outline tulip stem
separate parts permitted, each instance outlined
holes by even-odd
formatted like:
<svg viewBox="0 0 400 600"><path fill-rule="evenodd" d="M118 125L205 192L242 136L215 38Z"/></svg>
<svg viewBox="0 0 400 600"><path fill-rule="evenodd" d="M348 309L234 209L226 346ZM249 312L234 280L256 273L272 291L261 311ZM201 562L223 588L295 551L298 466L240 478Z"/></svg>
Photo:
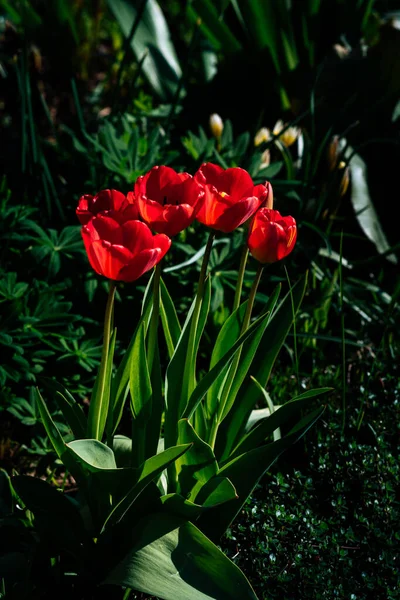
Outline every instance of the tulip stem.
<svg viewBox="0 0 400 600"><path fill-rule="evenodd" d="M102 436L104 427L101 425L106 423L108 410L109 398L105 397L106 382L107 374L107 367L113 317L114 298L116 289L116 283L110 282L108 298L106 306L104 322L103 345L100 367L90 404L88 419L88 436L100 440Z"/></svg>
<svg viewBox="0 0 400 600"><path fill-rule="evenodd" d="M245 244L242 251L238 273L238 277L236 286L232 312L233 312L239 308L241 299L244 276L249 252L246 244Z"/></svg>
<svg viewBox="0 0 400 600"><path fill-rule="evenodd" d="M209 444L214 450L219 426L222 421L230 410L230 406L228 404L229 396L235 377L239 365L242 347L237 352L230 368L222 394L221 400L216 414L211 427ZM240 336L247 330L250 324L251 316L257 291L265 265L259 264L249 295L247 306L241 329Z"/></svg>
<svg viewBox="0 0 400 600"><path fill-rule="evenodd" d="M147 351L148 370L151 375L154 358L155 350L157 343L157 338L160 303L160 288L161 266L161 262L159 262L155 268L153 286L153 304L150 324L149 329L148 352Z"/></svg>

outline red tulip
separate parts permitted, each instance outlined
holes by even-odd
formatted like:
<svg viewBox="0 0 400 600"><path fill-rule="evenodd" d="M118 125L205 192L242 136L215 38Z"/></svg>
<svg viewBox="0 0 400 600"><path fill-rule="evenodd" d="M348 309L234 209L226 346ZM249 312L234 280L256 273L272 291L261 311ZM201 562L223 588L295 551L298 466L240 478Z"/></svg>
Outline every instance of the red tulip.
<svg viewBox="0 0 400 600"><path fill-rule="evenodd" d="M94 196L87 194L83 195L79 201L76 213L82 225L87 224L91 218L101 213L106 214L121 223L130 220L134 220L139 218L139 210L133 192L129 192L126 196L119 191L106 189L99 192Z"/></svg>
<svg viewBox="0 0 400 600"><path fill-rule="evenodd" d="M218 166L211 163L204 163L193 177L204 187L205 193L204 201L197 215L197 220L214 229L227 233L232 231L249 219L260 207L264 203L272 198L272 187L268 182L264 185L255 185L247 171L241 168L230 168L225 170Z"/></svg>
<svg viewBox="0 0 400 600"><path fill-rule="evenodd" d="M257 212L249 229L248 242L248 246L251 253L259 262L264 264L275 262L284 258L293 250L297 237L297 228L295 219L292 216L282 217L278 211L266 208L262 208Z"/></svg>
<svg viewBox="0 0 400 600"><path fill-rule="evenodd" d="M135 193L138 202L140 213L144 221L157 233L164 233L172 237L186 228L193 222L204 196L204 191L189 173L177 173L172 168L165 166L155 166L146 174L138 178L135 185Z"/></svg>
<svg viewBox="0 0 400 600"><path fill-rule="evenodd" d="M153 235L146 224L136 220L130 220L120 224L108 215L100 214L91 219L82 229L82 236L91 266L99 274L113 280L129 282L134 281L159 262L170 248L171 241L165 234Z"/></svg>

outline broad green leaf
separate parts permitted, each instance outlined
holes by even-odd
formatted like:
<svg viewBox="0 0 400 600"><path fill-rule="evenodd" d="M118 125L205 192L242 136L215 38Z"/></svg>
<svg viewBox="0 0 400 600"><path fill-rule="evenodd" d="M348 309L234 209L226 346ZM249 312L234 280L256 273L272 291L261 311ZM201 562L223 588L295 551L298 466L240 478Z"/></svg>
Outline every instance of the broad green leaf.
<svg viewBox="0 0 400 600"><path fill-rule="evenodd" d="M122 435L115 435L113 438L113 450L117 467L127 467L131 466L132 445L132 441L129 437Z"/></svg>
<svg viewBox="0 0 400 600"><path fill-rule="evenodd" d="M317 409L299 422L286 436L279 440L244 453L227 462L220 470L218 475L227 477L231 481L235 488L239 499L211 509L200 517L198 522L201 529L213 540L218 540L241 509L246 500L262 476L285 450L302 437L319 418L322 414L324 409Z"/></svg>
<svg viewBox="0 0 400 600"><path fill-rule="evenodd" d="M249 370L252 369L252 363L257 351L262 338L271 319L271 315L275 308L280 292L281 286L278 285L267 301L263 314L268 315L268 318L264 320L257 330L255 335L248 339L243 346L241 351L239 364L237 369L233 375L233 382L229 382L230 372L228 376L228 380L224 385L230 385L229 395L222 416L222 420L226 417L235 403L238 392Z"/></svg>
<svg viewBox="0 0 400 600"><path fill-rule="evenodd" d="M229 479L225 477L216 476L206 482L206 483L199 491L195 499L195 503L207 508L222 504L231 500L237 499L237 494L235 489Z"/></svg>
<svg viewBox="0 0 400 600"><path fill-rule="evenodd" d="M257 334L259 328L262 328L269 319L271 315L267 314L258 318L239 338L231 348L227 351L213 368L204 376L195 389L189 400L186 410L183 416L190 419L199 402L203 399L210 387L216 380L223 371L225 367L232 359L247 339L250 339Z"/></svg>
<svg viewBox="0 0 400 600"><path fill-rule="evenodd" d="M47 434L53 446L53 447L59 458L62 456L65 450L65 445L62 437L57 427L54 422L45 402L42 397L37 387L34 391L37 407L38 407L42 422L45 428Z"/></svg>
<svg viewBox="0 0 400 600"><path fill-rule="evenodd" d="M166 468L190 448L192 444L183 445L172 447L146 460L139 469L140 475L130 491L115 507L108 517L104 524L103 529L122 521L128 512L133 506L138 496L150 482L160 475Z"/></svg>
<svg viewBox="0 0 400 600"><path fill-rule="evenodd" d="M254 592L242 572L193 524L164 514L153 514L139 523L132 533L132 540L136 541L129 553L117 567L109 574L104 582L131 588L167 600L257 600Z"/></svg>
<svg viewBox="0 0 400 600"><path fill-rule="evenodd" d="M240 305L238 309L233 312L224 323L218 335L212 352L210 364L210 370L217 364L222 357L233 345L239 337L247 305L247 301ZM229 364L226 368L210 387L207 393L206 408L206 412L209 419L216 411L218 398L217 396L225 377Z"/></svg>
<svg viewBox="0 0 400 600"><path fill-rule="evenodd" d="M347 151L346 156L351 156L349 163L349 167L351 175L350 186L351 184L351 200L357 220L361 228L369 240L373 243L380 255L391 249L381 225L370 195L367 178L367 168L366 164L360 156L354 153L350 146ZM397 264L397 257L393 254L388 254L387 259L394 264Z"/></svg>
<svg viewBox="0 0 400 600"><path fill-rule="evenodd" d="M117 468L114 454L111 448L99 441L94 439L87 439L83 440L76 440L65 445L68 451L73 453L76 459L79 461L83 468L91 472L95 472L99 470L108 469L115 469Z"/></svg>
<svg viewBox="0 0 400 600"><path fill-rule="evenodd" d="M177 423L184 414L187 406L188 400L183 391L183 382L192 376L192 372L195 366L200 336L205 326L210 304L211 287L210 278L208 278L205 285L203 300L201 306L194 347L193 358L194 365L188 365L188 369L185 369L192 320L195 303L195 298L189 311L185 322L173 356L167 368L165 386L165 401L166 405L165 422L165 439L167 447L174 445L177 438Z"/></svg>
<svg viewBox="0 0 400 600"><path fill-rule="evenodd" d="M268 417L258 422L256 426L247 433L242 439L238 445L231 453L229 460L237 456L257 447L261 444L277 429L281 427L291 419L299 414L303 408L307 406L309 402L319 396L332 391L332 388L320 388L318 389L310 390L296 397L271 413Z"/></svg>
<svg viewBox="0 0 400 600"><path fill-rule="evenodd" d="M170 360L172 357L181 334L181 329L174 305L163 280L161 278L160 283L161 296L160 309L161 320Z"/></svg>
<svg viewBox="0 0 400 600"><path fill-rule="evenodd" d="M218 472L218 466L214 454L210 446L199 437L187 419L181 419L178 424L178 444L192 444L191 448L175 462L178 481L178 486L177 491L189 500L193 500L202 486Z"/></svg>
<svg viewBox="0 0 400 600"><path fill-rule="evenodd" d="M150 84L163 101L172 100L177 90L182 73L171 38L167 23L159 4L154 0L147 0L142 16L140 17L138 4L129 0L107 0L109 6L120 26L125 36L128 37L135 23L139 19L136 31L131 41L131 46L136 57L140 61L147 52L142 68Z"/></svg>
<svg viewBox="0 0 400 600"><path fill-rule="evenodd" d="M292 325L294 316L293 317L292 297L289 291L276 310L271 319L260 343L249 373L265 388L272 369L281 348ZM217 458L227 459L233 447L239 443L242 432L245 430L246 424L252 410L256 404L260 395L251 380L247 379L243 383L236 397L234 408L227 416L219 429L216 448L216 454ZM292 288L294 311L296 315L303 297L307 280L304 276Z"/></svg>

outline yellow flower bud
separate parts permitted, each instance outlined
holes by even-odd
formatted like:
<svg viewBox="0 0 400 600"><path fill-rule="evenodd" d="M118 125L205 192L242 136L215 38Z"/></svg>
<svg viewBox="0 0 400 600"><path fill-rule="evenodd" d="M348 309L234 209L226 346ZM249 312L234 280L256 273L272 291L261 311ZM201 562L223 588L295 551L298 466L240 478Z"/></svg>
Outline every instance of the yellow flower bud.
<svg viewBox="0 0 400 600"><path fill-rule="evenodd" d="M256 133L256 134L254 138L254 144L256 147L260 145L265 142L269 141L271 137L269 128L263 127Z"/></svg>
<svg viewBox="0 0 400 600"><path fill-rule="evenodd" d="M281 141L284 146L288 147L292 145L296 141L300 134L300 128L294 126L290 126L280 135L279 135L282 130L286 127L282 120L278 120L274 126L273 133L275 136L279 136L279 140Z"/></svg>
<svg viewBox="0 0 400 600"><path fill-rule="evenodd" d="M224 125L222 120L220 116L218 114L214 113L210 116L209 121L209 126L212 134L216 139L220 139L222 134Z"/></svg>

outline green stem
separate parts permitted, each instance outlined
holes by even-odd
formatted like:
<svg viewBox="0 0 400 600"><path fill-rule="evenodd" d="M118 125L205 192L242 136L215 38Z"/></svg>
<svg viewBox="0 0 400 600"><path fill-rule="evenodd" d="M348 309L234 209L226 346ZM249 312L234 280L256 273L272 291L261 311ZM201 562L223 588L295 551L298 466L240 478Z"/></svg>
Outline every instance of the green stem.
<svg viewBox="0 0 400 600"><path fill-rule="evenodd" d="M148 351L147 356L149 373L151 373L154 359L155 350L157 343L157 339L160 305L160 288L161 266L161 261L156 265L155 269L153 285L153 307L149 329Z"/></svg>
<svg viewBox="0 0 400 600"><path fill-rule="evenodd" d="M209 445L214 449L219 426L224 417L224 413L232 386L240 360L241 352L241 347L236 354L231 366L222 395L218 410L213 422L211 429ZM240 334L241 335L248 329L250 322L255 299L258 287L262 276L263 270L265 265L259 264L255 278L250 291L245 315L244 317Z"/></svg>
<svg viewBox="0 0 400 600"><path fill-rule="evenodd" d="M104 394L106 383L107 364L111 334L111 328L113 317L114 298L116 289L116 284L110 281L109 293L105 312L103 340L102 354L99 373L98 381L95 395L92 399L90 404L88 422L89 436L99 440L102 438L101 422L106 422L106 414L102 419L102 413L108 410L108 406L105 406L105 401Z"/></svg>
<svg viewBox="0 0 400 600"><path fill-rule="evenodd" d="M244 276L249 252L246 243L243 248L238 271L238 275L232 312L234 312L238 308L240 304L243 284Z"/></svg>

